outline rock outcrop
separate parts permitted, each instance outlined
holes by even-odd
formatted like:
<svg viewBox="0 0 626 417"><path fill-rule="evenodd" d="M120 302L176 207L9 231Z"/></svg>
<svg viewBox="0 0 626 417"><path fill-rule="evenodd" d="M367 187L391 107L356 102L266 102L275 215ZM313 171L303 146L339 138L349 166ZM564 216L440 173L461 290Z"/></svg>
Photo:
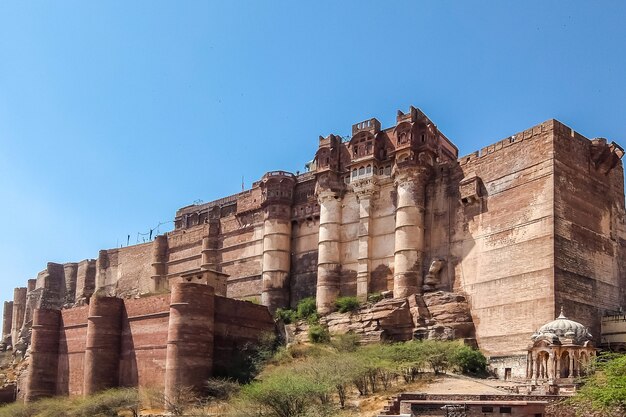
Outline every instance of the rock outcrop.
<svg viewBox="0 0 626 417"><path fill-rule="evenodd" d="M419 295L414 295L404 298L384 299L376 303L368 304L353 312L344 313L334 312L321 318L320 323L328 328L330 334L343 334L351 332L359 336L362 343L371 343L383 341L406 341L414 339L436 339L443 340L464 339L467 343L474 344L475 331L466 297L460 293L438 291ZM303 322L288 327L287 332L287 341L302 342L307 340L308 325Z"/></svg>

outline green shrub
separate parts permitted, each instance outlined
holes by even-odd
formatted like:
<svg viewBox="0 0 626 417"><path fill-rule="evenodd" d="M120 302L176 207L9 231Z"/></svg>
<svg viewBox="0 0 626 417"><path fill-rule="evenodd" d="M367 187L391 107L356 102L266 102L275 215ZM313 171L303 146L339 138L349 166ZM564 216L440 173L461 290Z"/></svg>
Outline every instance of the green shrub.
<svg viewBox="0 0 626 417"><path fill-rule="evenodd" d="M214 377L233 380L240 383L247 383L254 378L274 355L280 344L280 341L273 332L266 332L262 334L257 343L246 343L233 352L228 362L215 365L213 372Z"/></svg>
<svg viewBox="0 0 626 417"><path fill-rule="evenodd" d="M296 311L289 309L278 308L275 312L274 315L275 320L281 321L285 324L289 324L295 322L297 319Z"/></svg>
<svg viewBox="0 0 626 417"><path fill-rule="evenodd" d="M360 340L359 336L351 332L343 334L333 335L332 340L332 346L340 352L352 352L356 351L359 346Z"/></svg>
<svg viewBox="0 0 626 417"><path fill-rule="evenodd" d="M382 300L383 298L382 294L380 292L377 292L369 294L367 298L368 302L372 303L376 303Z"/></svg>
<svg viewBox="0 0 626 417"><path fill-rule="evenodd" d="M315 297L308 297L299 301L296 308L297 314L297 318L302 320L306 320L312 317L317 317L316 302Z"/></svg>
<svg viewBox="0 0 626 417"><path fill-rule="evenodd" d="M327 328L321 325L317 324L312 324L314 325L310 325L308 332L309 340L313 343L326 343L330 342L330 335Z"/></svg>
<svg viewBox="0 0 626 417"><path fill-rule="evenodd" d="M211 378L206 381L205 386L205 395L211 399L222 400L227 400L230 398L240 390L240 385L235 381L230 379L218 378Z"/></svg>
<svg viewBox="0 0 626 417"><path fill-rule="evenodd" d="M274 317L276 320L280 320L287 324L293 323L297 320L305 320L310 323L317 323L319 319L316 308L316 302L314 297L308 297L299 301L295 310L279 308L275 311Z"/></svg>
<svg viewBox="0 0 626 417"><path fill-rule="evenodd" d="M259 305L261 304L261 300L256 296L249 296L251 297L246 297L241 300L244 301L250 302L254 304Z"/></svg>
<svg viewBox="0 0 626 417"><path fill-rule="evenodd" d="M261 408L264 415L275 417L306 417L307 412L318 405L317 399L327 391L326 387L317 384L302 372L296 372L292 369L283 369L271 373L259 381L251 383L242 389L243 398Z"/></svg>
<svg viewBox="0 0 626 417"><path fill-rule="evenodd" d="M608 416L621 416L626 415L626 355L601 355L592 364L592 369L595 368L595 372L584 379L584 384L581 389L577 391L576 395L568 399L557 407L561 413L570 412L573 414L557 414L558 415L573 415L574 411L579 415Z"/></svg>
<svg viewBox="0 0 626 417"><path fill-rule="evenodd" d="M131 413L135 417L139 415L140 402L138 391L133 388L119 388L107 390L84 398L78 398L73 401L69 408L71 410L64 409L62 414L58 414L59 417L64 417L68 416L75 417L93 417L118 416L120 412L126 411ZM50 414L45 414L45 416L54 416ZM44 417L43 415L37 415L39 416Z"/></svg>
<svg viewBox="0 0 626 417"><path fill-rule="evenodd" d="M356 297L347 296L345 297L341 297L337 298L336 303L335 302L337 308L340 313L344 313L359 310L360 304Z"/></svg>
<svg viewBox="0 0 626 417"><path fill-rule="evenodd" d="M456 366L460 369L462 373L479 376L484 376L487 372L487 361L484 355L480 351L473 349L468 346L460 346L455 353L453 360Z"/></svg>
<svg viewBox="0 0 626 417"><path fill-rule="evenodd" d="M31 403L25 404L23 403L18 402L10 404L0 407L0 417L36 417L40 409L37 403Z"/></svg>

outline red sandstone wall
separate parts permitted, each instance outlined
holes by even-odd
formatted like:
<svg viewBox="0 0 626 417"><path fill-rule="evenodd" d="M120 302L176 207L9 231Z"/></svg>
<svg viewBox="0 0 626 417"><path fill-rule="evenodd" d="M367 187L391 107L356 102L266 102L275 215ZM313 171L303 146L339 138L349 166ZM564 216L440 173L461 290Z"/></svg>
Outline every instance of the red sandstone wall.
<svg viewBox="0 0 626 417"><path fill-rule="evenodd" d="M123 309L119 386L143 386L162 387L165 375L166 357L170 305L170 296L168 294L143 298L124 300ZM215 297L215 308L214 368L219 372L228 370L232 360L247 344L257 342L265 332L275 332L275 325L266 307L242 301L220 297ZM84 382L84 362L87 333L87 319L90 306L84 306L62 311L62 327L60 333L57 391L58 395L82 395Z"/></svg>
<svg viewBox="0 0 626 417"><path fill-rule="evenodd" d="M59 358L57 382L57 393L60 395L81 395L83 392L84 368L84 358L87 335L87 319L89 310L89 306L83 306L74 309L62 310L62 315L61 332L59 340Z"/></svg>
<svg viewBox="0 0 626 417"><path fill-rule="evenodd" d="M233 358L249 343L255 343L266 333L276 333L275 323L266 307L247 302L216 296L215 301L215 322L214 345L214 373L219 375L228 370Z"/></svg>
<svg viewBox="0 0 626 417"><path fill-rule="evenodd" d="M232 216L222 219L222 234L219 240L222 272L230 275L228 282L228 297L239 298L253 296L259 296L261 292L261 283L263 239L263 217L261 211L244 215Z"/></svg>
<svg viewBox="0 0 626 417"><path fill-rule="evenodd" d="M168 253L167 272L169 276L174 276L191 270L200 268L201 260L202 238L208 236L209 228L209 224L203 224L186 229L173 231L168 234Z"/></svg>
<svg viewBox="0 0 626 417"><path fill-rule="evenodd" d="M493 356L522 354L534 330L554 318L554 202L553 121L548 121L483 149L480 153L461 158L459 162L460 172L455 172L451 178L451 214L454 224L450 231L450 254L454 271L454 287L462 289L469 295L472 315L479 345L487 354ZM479 203L463 205L460 200L458 181L473 174L482 179L481 192L483 197Z"/></svg>
<svg viewBox="0 0 626 417"><path fill-rule="evenodd" d="M433 260L438 259L449 260L450 256L452 227L455 227L455 220L451 212L455 209L457 196L449 190L452 165L439 167L433 174L433 178L426 189L426 208L424 221L425 227L425 249L424 272L426 274ZM440 280L439 289L450 290L454 284L455 272L454 263L446 262L439 275Z"/></svg>
<svg viewBox="0 0 626 417"><path fill-rule="evenodd" d="M120 368L120 386L135 386L162 387L164 379L167 342L167 336L169 317L169 294L124 301L125 313L123 317Z"/></svg>
<svg viewBox="0 0 626 417"><path fill-rule="evenodd" d="M624 305L624 290L626 286L623 225L624 219L623 169L621 162L607 175L594 167L591 160L591 141L558 122L555 138L555 239L556 311L562 305L568 318L578 321L591 328L591 333L599 339L600 331L600 318L606 310L615 310Z"/></svg>
<svg viewBox="0 0 626 417"><path fill-rule="evenodd" d="M115 287L115 293L120 296L129 296L144 293L149 291L150 284L152 256L152 243L146 243L107 251L109 258L109 265L106 272L106 278L105 285Z"/></svg>
<svg viewBox="0 0 626 417"><path fill-rule="evenodd" d="M291 306L295 307L298 301L306 297L315 296L316 290L317 272L319 219L311 219L307 220L303 220L292 225L292 248L290 286L290 296Z"/></svg>

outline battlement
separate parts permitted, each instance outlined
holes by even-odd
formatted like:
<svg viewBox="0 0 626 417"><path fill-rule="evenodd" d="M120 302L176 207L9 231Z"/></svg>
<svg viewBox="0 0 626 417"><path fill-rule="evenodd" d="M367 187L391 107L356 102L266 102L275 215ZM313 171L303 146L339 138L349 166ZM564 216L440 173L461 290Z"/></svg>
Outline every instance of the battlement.
<svg viewBox="0 0 626 417"><path fill-rule="evenodd" d="M518 133L517 133L501 140L491 145L482 148L467 155L460 157L458 161L460 165L465 165L492 154L510 146L515 144L519 144L537 137L540 135L554 130L556 125L566 127L554 119L552 119Z"/></svg>
<svg viewBox="0 0 626 417"><path fill-rule="evenodd" d="M378 133L381 129L381 124L376 118L372 118L352 125L352 134L353 136L358 133L364 131L374 134Z"/></svg>
<svg viewBox="0 0 626 417"><path fill-rule="evenodd" d="M589 139L557 120L551 119L533 127L517 133L501 140L491 145L484 147L479 150L464 156L460 157L458 161L460 165L465 165L471 162L474 162L492 154L496 153L512 145L516 145L530 141L546 133L553 132L565 137L569 137L577 142L592 145L599 145L608 147L610 152L616 154L619 159L623 157L625 152L622 147L614 142L607 144L607 140L604 138Z"/></svg>
<svg viewBox="0 0 626 417"><path fill-rule="evenodd" d="M164 356L170 345L167 333L170 310L175 316L187 309L203 307L190 286L191 301L168 301L166 293L179 283L214 283L230 299L204 294L215 302L215 323L240 323L241 308L248 315L263 312L271 331L271 310L295 306L303 298L315 296L321 312L330 314L337 296L355 296L364 300L372 293L388 293L403 303L409 298L439 305L443 292L453 289L473 300L466 318L446 324L445 336L455 337L474 325L478 345L492 358L501 358L501 368L513 368L513 374L522 373L525 363L517 359L535 329L554 317L554 306L566 301L579 321L590 324L591 333L599 337L599 327L614 324L606 319L601 323L599 312L623 306L624 236L624 181L620 159L626 154L621 146L604 138L587 139L556 120L549 120L459 158L457 148L422 111L412 105L407 112L398 111L394 126L383 129L375 117L352 125L350 140L332 134L321 138L308 172L302 174L279 170L265 172L249 189L202 204L187 205L176 211L175 229L147 243L101 251L97 260L60 264L51 263L26 288L15 290L13 304L5 304L4 336L19 341L22 330L32 322L34 308L62 309L59 335L70 334L72 343L83 343L89 330L97 340L107 320L90 323L100 313L88 314L88 309L98 305L92 295L124 297L123 306L134 324L146 304L155 303L146 316L146 338L139 347L160 352L160 363L182 364ZM127 369L139 369L143 374L129 381L131 374L118 375L126 384L163 383L165 369L155 378L151 361L145 368L133 368L131 350L106 362L117 364L110 374ZM419 328L431 335L422 322L407 322L408 338ZM232 299L256 299L264 305L252 309ZM92 358L79 366L97 368L100 360ZM22 340L14 350L26 352L27 345ZM187 322L173 318L173 330ZM81 319L70 325L72 316L81 314ZM126 320L116 314L110 323ZM623 315L613 322L623 326ZM158 332L159 349L153 337ZM456 296L449 303L461 302ZM110 352L121 352L116 345ZM95 376L93 386L102 378Z"/></svg>
<svg viewBox="0 0 626 417"><path fill-rule="evenodd" d="M262 178L262 181L264 181L274 177L282 177L295 178L296 176L292 173L286 171L282 171L278 170L280 171L270 171L265 174Z"/></svg>

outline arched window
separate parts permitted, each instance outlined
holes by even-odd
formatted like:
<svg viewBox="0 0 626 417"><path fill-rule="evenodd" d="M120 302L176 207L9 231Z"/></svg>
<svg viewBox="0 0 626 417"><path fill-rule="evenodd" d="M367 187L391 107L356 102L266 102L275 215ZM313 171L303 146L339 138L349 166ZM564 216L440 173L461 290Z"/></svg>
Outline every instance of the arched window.
<svg viewBox="0 0 626 417"><path fill-rule="evenodd" d="M354 179L357 175L357 170L356 168L352 170L352 176Z"/></svg>
<svg viewBox="0 0 626 417"><path fill-rule="evenodd" d="M359 176L364 175L365 173L365 169L364 167L360 167L359 170Z"/></svg>
<svg viewBox="0 0 626 417"><path fill-rule="evenodd" d="M369 174L373 173L372 172L372 167L371 165L367 165L366 169L366 173Z"/></svg>

